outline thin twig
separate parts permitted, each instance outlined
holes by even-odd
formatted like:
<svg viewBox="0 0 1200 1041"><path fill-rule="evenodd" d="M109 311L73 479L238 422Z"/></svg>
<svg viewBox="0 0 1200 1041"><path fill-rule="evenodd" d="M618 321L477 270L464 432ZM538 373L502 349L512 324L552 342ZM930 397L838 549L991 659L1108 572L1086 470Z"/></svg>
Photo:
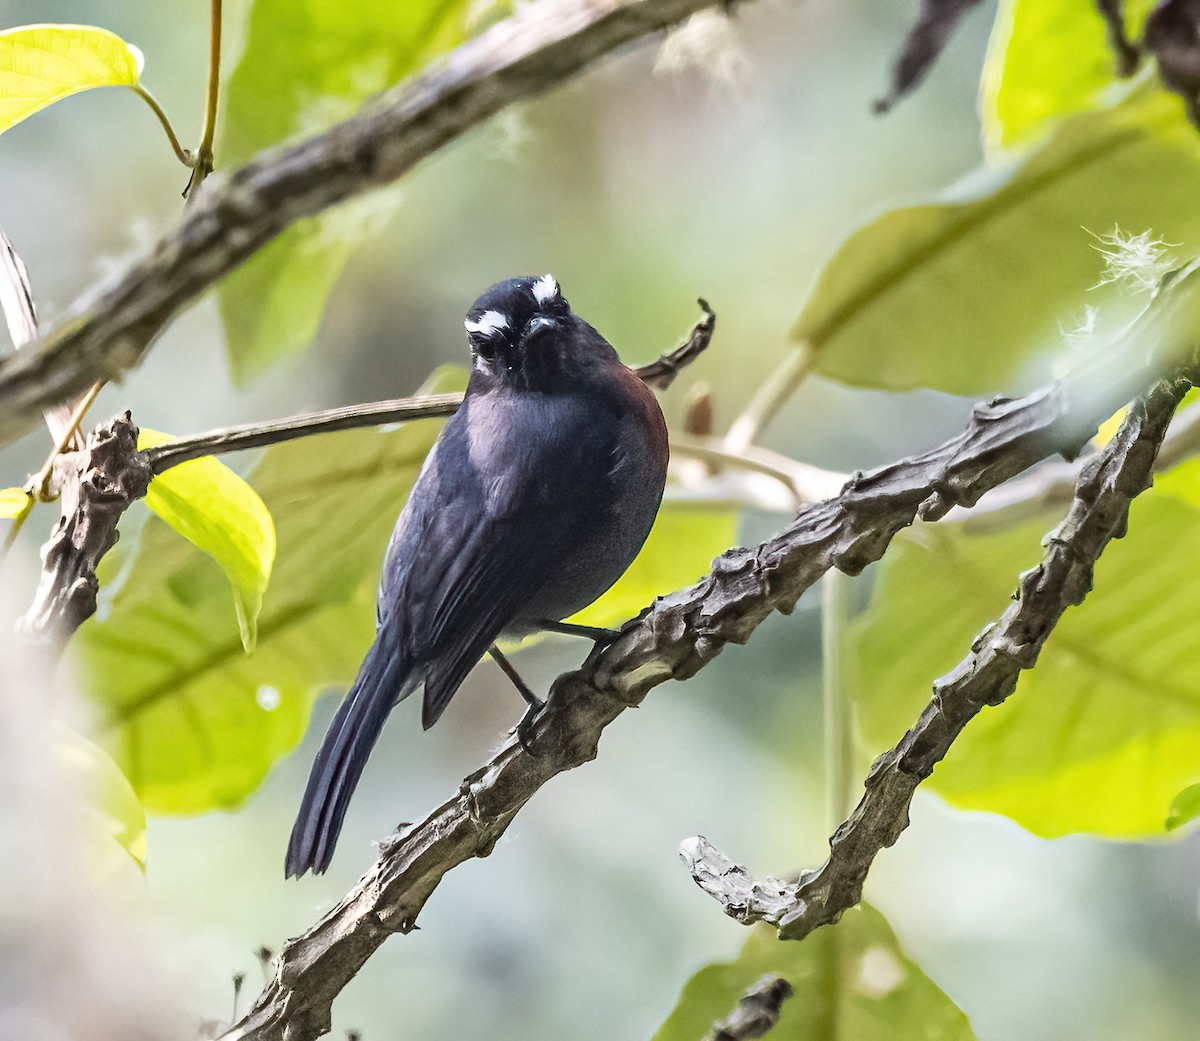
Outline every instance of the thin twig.
<svg viewBox="0 0 1200 1041"><path fill-rule="evenodd" d="M143 453L155 476L180 463L201 457L266 446L310 435L404 421L452 415L461 404L463 396L460 392L412 397L318 411L266 422L243 424L211 431L145 449Z"/></svg>
<svg viewBox="0 0 1200 1041"><path fill-rule="evenodd" d="M199 194L179 224L114 279L93 290L31 350L0 360L0 442L7 442L28 429L41 406L78 395L99 378L117 377L138 364L152 341L178 313L293 223L400 177L422 159L508 105L559 84L620 47L667 28L720 0L563 0L559 3L518 5L514 14L452 52L431 71L389 92L355 116L303 141L268 151Z"/></svg>
<svg viewBox="0 0 1200 1041"><path fill-rule="evenodd" d="M57 441L39 472L30 479L26 486L26 491L39 501L45 502L53 499L50 487L56 461L74 441L83 419L103 387L103 382L97 382L78 400L72 410L65 428L61 432Z"/></svg>
<svg viewBox="0 0 1200 1041"><path fill-rule="evenodd" d="M452 415L461 404L463 395L459 393L420 396L328 409L267 422L244 424L203 433L144 450L145 457L155 475L181 463L204 456L261 447L309 435L390 423ZM655 362L635 369L637 375L652 386L667 387L683 367L696 359L711 343L716 317L704 302L699 302L706 315L695 325L684 344Z"/></svg>
<svg viewBox="0 0 1200 1041"><path fill-rule="evenodd" d="M1041 565L1021 576L1018 592L1004 614L978 636L960 665L934 684L933 698L904 738L873 765L865 783L865 792L855 810L830 839L830 857L819 870L803 873L797 883L784 883L772 878L759 880L699 836L686 841L679 850L698 885L720 902L728 914L744 924L766 921L776 926L782 939L802 939L818 927L835 921L861 898L862 885L877 853L895 842L907 825L909 806L916 789L942 759L959 733L984 707L1000 705L1015 689L1020 672L1033 667L1046 641L1064 611L1081 602L1092 587L1094 564L1110 540L1125 535L1130 502L1150 484L1154 459L1173 414L1187 387L1186 380L1159 381L1132 405L1118 435L1082 468L1068 516L1044 541L1047 548Z"/></svg>
<svg viewBox="0 0 1200 1041"><path fill-rule="evenodd" d="M696 301L705 315L693 328L688 338L683 344L667 354L662 355L657 361L640 367L636 370L639 377L648 384L659 389L665 389L669 387L682 369L689 364L707 348L715 331L716 315L704 299L700 298Z"/></svg>

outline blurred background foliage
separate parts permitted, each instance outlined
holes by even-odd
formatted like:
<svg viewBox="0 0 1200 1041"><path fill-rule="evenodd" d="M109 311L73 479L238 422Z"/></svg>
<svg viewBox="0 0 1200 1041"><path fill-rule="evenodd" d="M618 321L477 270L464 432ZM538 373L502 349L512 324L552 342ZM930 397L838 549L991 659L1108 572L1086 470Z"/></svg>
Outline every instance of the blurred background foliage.
<svg viewBox="0 0 1200 1041"><path fill-rule="evenodd" d="M1150 74L1116 82L1102 22L1089 5L1008 0L973 9L925 84L883 119L870 113L918 5L759 0L681 41L632 47L549 94L513 107L432 157L400 183L292 229L171 327L140 369L102 394L94 416L130 408L143 426L178 433L410 392L464 359L461 313L484 287L511 274L554 271L573 305L635 363L650 361L686 332L702 294L720 315L716 342L663 398L675 430L696 382L709 384L720 433L764 383L804 358L814 371L760 438L762 446L840 472L886 463L958 432L974 398L1035 387L1136 314L1146 300L1103 277L1095 235L1153 230L1181 261L1200 252L1200 138ZM1200 697L1192 681L1190 576L1200 473L1185 463L1134 506L1130 538L1109 547L1088 603L1068 614L1013 699L971 726L916 802L911 830L875 864L864 908L800 945L782 945L724 919L676 862L678 841L699 831L754 869L780 875L819 863L828 833L820 736L820 620L813 596L683 686L664 687L609 732L597 763L556 780L526 808L490 858L452 871L422 914L420 931L384 946L335 1005L335 1025L373 1041L425 1037L696 1037L766 970L791 976L799 992L774 1037L1193 1038L1200 1005L1193 969L1200 952L1200 847L1188 828L1165 834L1200 774ZM195 1018L227 1018L233 972L259 973L253 951L301 931L360 875L376 839L446 797L520 716L520 702L495 670L481 665L439 727L424 735L409 704L400 707L369 767L329 875L285 885L281 858L305 774L334 703L369 642L381 546L439 424L428 420L398 429L325 435L234 459L274 518L275 563L243 551L241 621L219 565L137 506L124 518L121 544L104 563L101 608L72 641L71 668L96 715L92 731L137 793L94 745L74 749L105 829L146 861L107 880L125 907L170 937L163 956ZM149 113L126 90L70 98L0 137L0 223L27 262L44 322L178 218L185 179ZM229 3L217 169L229 169L265 146L322 128L504 13L503 4L241 0ZM1016 525L984 533L947 523L906 533L882 565L855 582L852 691L861 740L855 777L915 719L933 679L963 656L979 627L997 616L1057 517L1031 509ZM146 82L190 141L200 136L208 5L125 0L7 0L3 26L50 21L104 25L144 51ZM611 623L697 576L734 539L750 544L785 523L786 513L676 488L640 566L588 619ZM49 511L35 511L5 577L6 613L25 604ZM521 652L521 669L536 689L581 659L577 642L549 638ZM1 484L17 484L46 454L44 433L0 453ZM1129 4L1135 28L1150 4Z"/></svg>

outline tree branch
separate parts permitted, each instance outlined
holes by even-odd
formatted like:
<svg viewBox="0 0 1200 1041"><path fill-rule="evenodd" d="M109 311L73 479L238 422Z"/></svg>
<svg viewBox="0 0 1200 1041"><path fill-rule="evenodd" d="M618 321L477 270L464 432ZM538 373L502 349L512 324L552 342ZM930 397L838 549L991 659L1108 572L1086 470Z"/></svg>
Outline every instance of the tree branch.
<svg viewBox="0 0 1200 1041"><path fill-rule="evenodd" d="M1021 577L1016 597L1003 615L976 638L967 657L933 685L933 698L904 738L871 767L860 804L830 839L830 857L819 870L803 873L797 883L785 883L773 878L758 880L698 835L682 844L680 852L698 885L722 904L727 914L745 924L764 920L777 927L781 939L802 939L820 925L832 923L860 899L864 880L877 853L893 844L908 824L908 809L917 786L928 777L967 723L987 705L999 705L1014 691L1021 671L1033 667L1047 638L1066 609L1081 602L1092 587L1094 564L1109 541L1125 535L1131 499L1150 486L1153 463L1169 422L1189 383L1182 380L1160 381L1134 402L1118 434L1103 451L1085 464L1076 483L1074 499L1064 520L1046 539L1047 550L1041 564Z"/></svg>
<svg viewBox="0 0 1200 1041"><path fill-rule="evenodd" d="M531 752L511 738L490 762L465 779L459 791L423 820L382 842L379 859L336 908L281 951L276 976L226 1040L306 1041L329 1031L332 1000L390 934L411 931L424 904L448 871L469 858L486 856L525 803L553 776L594 759L603 728L669 678L689 679L730 643L744 643L772 611L790 612L803 592L832 567L855 574L884 553L893 535L919 517L936 520L955 505L970 505L987 491L1055 451L1073 456L1095 431L1097 424L1156 377L1124 351L1096 356L1069 378L1019 400L998 399L976 407L967 430L931 451L852 478L837 497L804 510L786 530L752 549L734 547L715 561L712 573L696 585L657 600L639 619L627 623L617 641L592 653L579 670L558 677L530 738Z"/></svg>
<svg viewBox="0 0 1200 1041"><path fill-rule="evenodd" d="M234 268L299 219L317 214L368 189L392 182L437 149L506 106L562 82L617 47L673 25L718 0L563 0L519 7L512 16L454 51L436 69L387 93L356 116L299 143L266 152L219 182L215 175L177 225L115 279L89 292L73 311L29 349L0 360L0 441L9 441L31 427L39 409L77 395L98 379L115 379L139 363L146 349L171 319Z"/></svg>

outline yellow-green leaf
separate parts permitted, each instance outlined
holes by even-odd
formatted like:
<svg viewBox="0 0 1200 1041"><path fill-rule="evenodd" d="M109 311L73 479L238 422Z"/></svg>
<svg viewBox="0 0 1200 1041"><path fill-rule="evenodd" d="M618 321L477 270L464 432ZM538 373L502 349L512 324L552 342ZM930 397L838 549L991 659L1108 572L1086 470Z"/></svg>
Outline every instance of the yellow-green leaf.
<svg viewBox="0 0 1200 1041"><path fill-rule="evenodd" d="M273 519L260 497L241 477L212 457L181 463L153 479L146 494L146 505L191 543L217 561L231 583L242 645L248 653L256 642L257 620L275 556L276 543ZM170 435L142 428L138 447L142 449L174 440Z"/></svg>
<svg viewBox="0 0 1200 1041"><path fill-rule="evenodd" d="M1044 0L1002 0L988 47L983 76L980 106L985 142L990 148L1008 148L1031 141L1054 120L1111 103L1120 88L1117 56L1107 37L1106 26L1095 3L1048 3ZM1136 37L1155 0L1126 0L1123 11L1131 37Z"/></svg>
<svg viewBox="0 0 1200 1041"><path fill-rule="evenodd" d="M38 24L0 31L0 133L50 104L82 91L105 86L137 86L142 66L142 52L108 30L91 26L64 24L60 25Z"/></svg>
<svg viewBox="0 0 1200 1041"><path fill-rule="evenodd" d="M18 487L0 489L0 519L14 519L27 509L29 502L29 497L23 489Z"/></svg>

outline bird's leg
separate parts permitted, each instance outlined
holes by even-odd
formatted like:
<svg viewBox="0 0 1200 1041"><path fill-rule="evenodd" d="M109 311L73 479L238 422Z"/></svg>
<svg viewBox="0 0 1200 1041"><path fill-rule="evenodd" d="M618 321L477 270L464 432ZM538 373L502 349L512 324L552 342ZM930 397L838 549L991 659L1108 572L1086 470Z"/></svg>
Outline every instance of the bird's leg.
<svg viewBox="0 0 1200 1041"><path fill-rule="evenodd" d="M528 705L527 711L516 727L516 734L521 747L527 752L534 754L529 741L531 728L546 704L535 695L525 683L505 655L493 644L489 649L488 653L514 685Z"/></svg>
<svg viewBox="0 0 1200 1041"><path fill-rule="evenodd" d="M601 627L594 627L559 621L541 620L535 623L538 629L548 632L581 637L593 640L599 646L604 646L616 640L620 635L620 631Z"/></svg>

